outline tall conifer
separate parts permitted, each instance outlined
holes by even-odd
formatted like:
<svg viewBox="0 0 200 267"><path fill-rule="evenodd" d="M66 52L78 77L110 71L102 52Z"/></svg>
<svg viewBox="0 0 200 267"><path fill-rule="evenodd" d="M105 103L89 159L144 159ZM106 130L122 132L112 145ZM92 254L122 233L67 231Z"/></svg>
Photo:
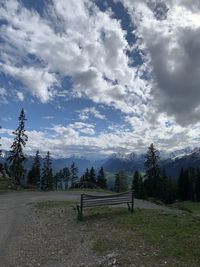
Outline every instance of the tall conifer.
<svg viewBox="0 0 200 267"><path fill-rule="evenodd" d="M28 180L27 182L32 185L40 187L40 180L41 176L40 178L41 173L39 172L41 172L40 167L41 169L40 158L39 151L36 151L36 152L32 166L29 172L28 173Z"/></svg>
<svg viewBox="0 0 200 267"><path fill-rule="evenodd" d="M52 163L50 155L50 152L48 151L44 160L44 163L42 171L41 180L41 189L44 190L52 190L53 188L54 183L53 182L53 176L52 167Z"/></svg>
<svg viewBox="0 0 200 267"><path fill-rule="evenodd" d="M97 179L97 185L101 188L106 189L107 187L107 181L105 173L103 167L101 167L98 174Z"/></svg>
<svg viewBox="0 0 200 267"><path fill-rule="evenodd" d="M145 158L146 158L145 161L146 175L145 186L148 196L157 197L159 193L160 176L160 172L159 161L160 160L159 151L155 148L154 144L151 144L148 149Z"/></svg>
<svg viewBox="0 0 200 267"><path fill-rule="evenodd" d="M24 154L23 149L26 145L27 140L28 142L28 137L25 132L26 132L25 127L25 123L26 119L24 110L22 109L20 113L19 120L19 125L18 127L13 133L15 136L13 144L11 146L10 155L7 159L10 165L10 170L11 174L15 179L18 184L20 184L25 172L24 166L24 162L26 159L25 155Z"/></svg>
<svg viewBox="0 0 200 267"><path fill-rule="evenodd" d="M73 188L75 185L78 179L78 169L75 164L74 162L73 162L70 168L71 178L71 187Z"/></svg>

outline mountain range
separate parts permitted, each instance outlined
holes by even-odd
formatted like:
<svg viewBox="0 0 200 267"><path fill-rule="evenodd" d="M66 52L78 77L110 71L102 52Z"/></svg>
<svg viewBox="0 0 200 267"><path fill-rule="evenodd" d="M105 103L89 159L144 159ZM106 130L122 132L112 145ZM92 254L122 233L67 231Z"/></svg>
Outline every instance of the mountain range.
<svg viewBox="0 0 200 267"><path fill-rule="evenodd" d="M106 172L114 173L120 170L123 170L128 173L132 173L137 170L144 173L144 168L145 154L139 154L131 153L129 154L117 153L102 159L97 159L95 160L91 159L87 159L83 157L76 157L62 158L52 159L52 165L54 172L55 172L67 166L69 167L73 162L78 166L79 171L79 175L83 174L86 168L90 168L93 166L96 170L102 166ZM167 155L163 156L163 152L161 157L160 164L161 168L165 168L168 175L173 178L177 178L182 167L186 169L190 167L200 167L200 148L193 148L187 147L187 148L174 151ZM30 169L32 163L34 158L33 156L28 156L25 165L25 169ZM4 162L10 153L4 150L0 158L0 162ZM41 158L41 163L43 163L43 158Z"/></svg>

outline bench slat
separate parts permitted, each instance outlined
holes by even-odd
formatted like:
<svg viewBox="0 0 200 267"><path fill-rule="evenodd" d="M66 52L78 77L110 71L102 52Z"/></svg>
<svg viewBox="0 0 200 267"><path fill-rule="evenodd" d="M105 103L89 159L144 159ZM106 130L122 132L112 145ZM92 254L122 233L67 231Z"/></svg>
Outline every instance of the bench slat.
<svg viewBox="0 0 200 267"><path fill-rule="evenodd" d="M123 203L127 203L127 202L131 203L132 201L129 199L114 199L110 200L108 202L108 200L94 201L96 200L84 202L82 204L83 206L88 205L88 206L93 204L98 203L99 205L104 204L108 204L108 205L116 202L119 203L119 202Z"/></svg>
<svg viewBox="0 0 200 267"><path fill-rule="evenodd" d="M81 200L86 201L91 201L95 200L99 201L104 200L109 200L107 201L114 199L132 199L132 196L130 195L127 196L119 197L106 198L108 197L102 198L84 198Z"/></svg>
<svg viewBox="0 0 200 267"><path fill-rule="evenodd" d="M99 198L97 199L110 198L116 197L118 198L129 195L132 196L132 192L131 191L129 192L122 193L118 194L114 194L101 196L97 196L85 194L82 195L83 200L84 199L94 199Z"/></svg>
<svg viewBox="0 0 200 267"><path fill-rule="evenodd" d="M122 193L119 194L103 195L98 196L100 195L93 196L95 195L82 194L81 196L81 200L80 205L77 205L77 207L79 219L82 219L82 216L83 208L88 208L90 207L115 205L124 204L128 204L128 207L129 211L133 213L134 209L134 199L133 191L130 191Z"/></svg>
<svg viewBox="0 0 200 267"><path fill-rule="evenodd" d="M109 202L107 203L116 201L120 202L118 201L125 201L132 202L130 198L124 198L122 199L111 199L107 200L109 199L95 200L83 201L83 203L87 203L90 204L88 203L99 202L97 203L105 202Z"/></svg>
<svg viewBox="0 0 200 267"><path fill-rule="evenodd" d="M107 202L103 203L105 202L101 203L98 202L94 203L87 205L89 204L83 204L83 207L88 207L99 206L103 206L108 205L106 206L112 205L121 204L132 203L130 202L125 201L125 202L118 201L110 203Z"/></svg>

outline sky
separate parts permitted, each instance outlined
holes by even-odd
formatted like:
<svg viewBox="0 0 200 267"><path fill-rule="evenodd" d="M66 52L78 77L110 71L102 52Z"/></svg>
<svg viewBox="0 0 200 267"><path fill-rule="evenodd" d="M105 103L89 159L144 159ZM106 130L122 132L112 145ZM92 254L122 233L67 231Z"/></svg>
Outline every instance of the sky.
<svg viewBox="0 0 200 267"><path fill-rule="evenodd" d="M0 0L0 124L1 128L0 132L2 148L8 151L13 141L12 131L18 127L18 116L23 107L27 116L26 128L29 139L26 146L26 153L33 155L37 149L44 155L49 150L54 157L63 157L76 156L94 158L104 157L114 153L143 153L151 143L164 152L169 152L189 146L194 147L199 146L200 140L200 6L200 0L134 0L20 0Z"/></svg>

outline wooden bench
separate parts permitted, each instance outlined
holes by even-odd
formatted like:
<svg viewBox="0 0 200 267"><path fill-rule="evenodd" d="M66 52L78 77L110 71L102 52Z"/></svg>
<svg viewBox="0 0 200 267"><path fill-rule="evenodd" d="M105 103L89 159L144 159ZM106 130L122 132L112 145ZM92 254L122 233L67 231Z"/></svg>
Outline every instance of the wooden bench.
<svg viewBox="0 0 200 267"><path fill-rule="evenodd" d="M124 203L128 205L128 209L132 214L134 211L134 191L127 191L127 192L115 194L101 196L97 195L96 196L92 195L85 194L81 194L80 204L78 206L77 204L78 218L80 220L84 219L83 218L83 210L84 208L102 206L109 205L113 205L124 204Z"/></svg>

